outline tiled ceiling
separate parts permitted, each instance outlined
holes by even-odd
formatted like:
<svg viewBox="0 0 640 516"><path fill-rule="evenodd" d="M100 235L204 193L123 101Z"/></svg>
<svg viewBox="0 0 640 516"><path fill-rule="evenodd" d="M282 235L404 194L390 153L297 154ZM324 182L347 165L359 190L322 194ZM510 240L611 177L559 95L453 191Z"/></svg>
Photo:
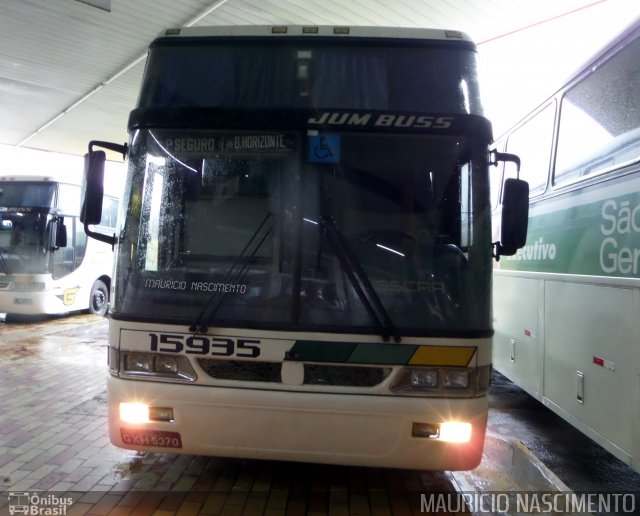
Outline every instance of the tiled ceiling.
<svg viewBox="0 0 640 516"><path fill-rule="evenodd" d="M448 28L462 30L480 43L529 25L593 4L595 0L558 0L542 2L538 0L143 0L111 0L110 11L95 8L76 0L0 0L0 143L74 154L83 154L90 139L122 142L126 140L127 117L136 100L147 44L165 28L189 25L303 24L372 25Z"/></svg>

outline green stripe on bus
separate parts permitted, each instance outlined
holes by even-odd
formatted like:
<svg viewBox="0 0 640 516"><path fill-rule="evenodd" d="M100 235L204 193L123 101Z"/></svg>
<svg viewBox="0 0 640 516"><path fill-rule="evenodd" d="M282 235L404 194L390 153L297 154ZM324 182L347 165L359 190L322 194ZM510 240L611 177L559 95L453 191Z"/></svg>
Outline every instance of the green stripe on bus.
<svg viewBox="0 0 640 516"><path fill-rule="evenodd" d="M403 365L407 363L416 351L417 346L413 345L382 344L376 343L354 343L323 341L297 341L289 353L289 359L298 361L363 364L398 365Z"/></svg>
<svg viewBox="0 0 640 516"><path fill-rule="evenodd" d="M289 353L290 359L298 361L317 362L333 362L346 363L357 343L334 342L328 341L308 341L296 341Z"/></svg>
<svg viewBox="0 0 640 516"><path fill-rule="evenodd" d="M407 363L416 350L417 346L409 345L362 343L357 345L349 359L350 364L351 363L390 365L403 365Z"/></svg>
<svg viewBox="0 0 640 516"><path fill-rule="evenodd" d="M619 277L640 277L640 194L633 193L624 195L610 197L599 201L571 207L539 215L532 214L529 220L527 244L512 257L504 257L500 262L499 269L522 271L533 271Z"/></svg>

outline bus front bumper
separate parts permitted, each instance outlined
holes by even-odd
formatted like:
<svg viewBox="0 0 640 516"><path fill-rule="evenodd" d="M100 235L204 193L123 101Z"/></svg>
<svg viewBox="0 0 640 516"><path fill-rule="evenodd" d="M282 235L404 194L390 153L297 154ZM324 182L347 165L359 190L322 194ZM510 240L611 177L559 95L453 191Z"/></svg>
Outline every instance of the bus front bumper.
<svg viewBox="0 0 640 516"><path fill-rule="evenodd" d="M137 450L184 453L211 456L310 462L346 465L431 470L466 470L475 468L480 462L487 419L488 397L453 399L299 392L218 387L139 381L108 377L109 430L111 442L118 447ZM446 421L462 421L471 423L471 438L467 443L445 442L437 437L415 436L416 425L437 425ZM141 403L153 407L154 413L166 415L171 408L171 421L122 422L120 416L120 403Z"/></svg>

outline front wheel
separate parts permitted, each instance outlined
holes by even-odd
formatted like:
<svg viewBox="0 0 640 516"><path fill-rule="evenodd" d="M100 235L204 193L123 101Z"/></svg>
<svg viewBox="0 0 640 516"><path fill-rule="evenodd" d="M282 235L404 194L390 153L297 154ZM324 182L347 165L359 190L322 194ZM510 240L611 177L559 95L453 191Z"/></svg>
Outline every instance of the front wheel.
<svg viewBox="0 0 640 516"><path fill-rule="evenodd" d="M100 280L96 280L93 285L90 293L89 312L94 315L103 316L107 314L109 294L106 284Z"/></svg>

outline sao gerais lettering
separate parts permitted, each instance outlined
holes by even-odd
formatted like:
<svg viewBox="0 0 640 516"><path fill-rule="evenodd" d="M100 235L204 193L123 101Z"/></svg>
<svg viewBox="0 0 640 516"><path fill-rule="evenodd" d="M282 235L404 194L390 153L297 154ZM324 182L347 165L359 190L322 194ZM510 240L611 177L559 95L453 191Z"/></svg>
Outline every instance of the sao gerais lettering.
<svg viewBox="0 0 640 516"><path fill-rule="evenodd" d="M626 246L620 242L624 237L633 234L640 235L640 203L634 206L628 201L618 201L611 199L603 203L601 212L602 222L600 226L600 231L604 238L601 243L599 255L600 266L603 272L609 274L632 274L637 275L640 270L640 247Z"/></svg>

